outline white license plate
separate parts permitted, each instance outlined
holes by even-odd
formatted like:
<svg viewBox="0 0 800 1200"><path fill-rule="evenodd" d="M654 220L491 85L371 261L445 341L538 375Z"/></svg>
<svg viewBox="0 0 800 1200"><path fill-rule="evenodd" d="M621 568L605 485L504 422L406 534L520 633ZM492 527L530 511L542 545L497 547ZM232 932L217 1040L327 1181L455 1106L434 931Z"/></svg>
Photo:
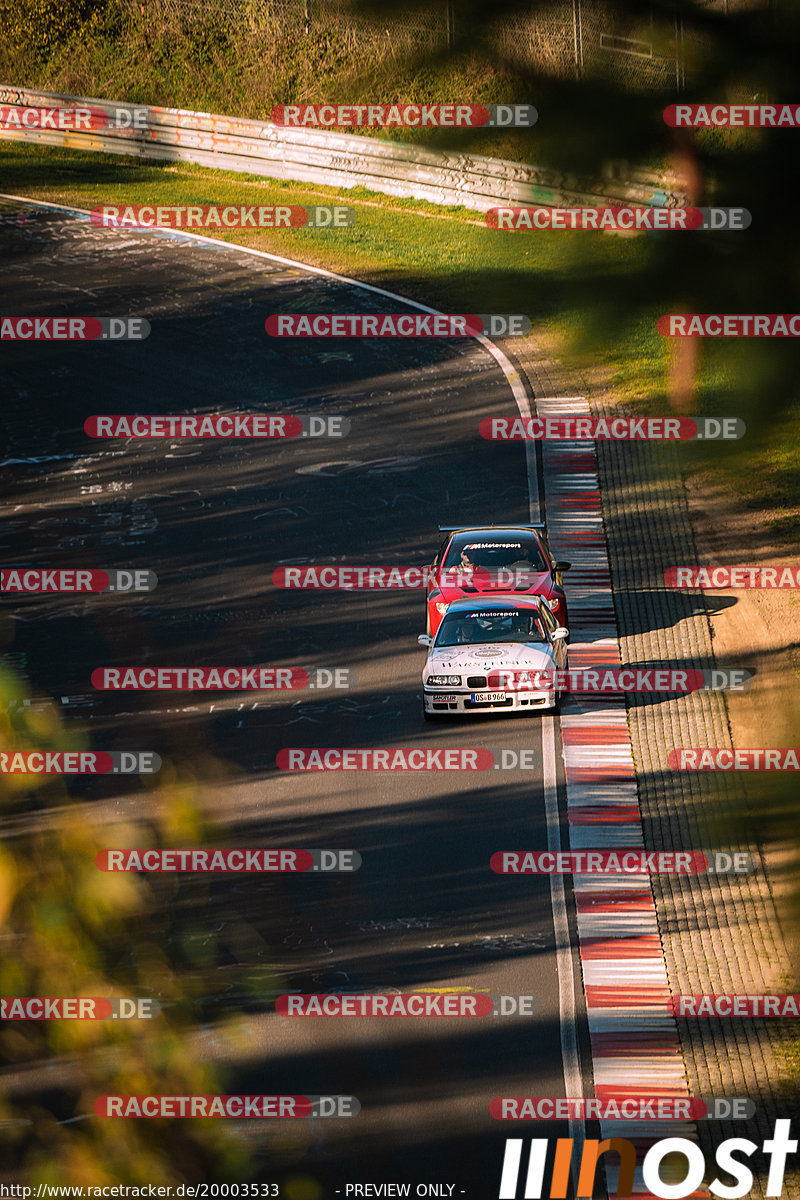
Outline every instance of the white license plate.
<svg viewBox="0 0 800 1200"><path fill-rule="evenodd" d="M471 699L473 703L494 703L506 701L508 695L504 692L486 692L482 693L473 693Z"/></svg>

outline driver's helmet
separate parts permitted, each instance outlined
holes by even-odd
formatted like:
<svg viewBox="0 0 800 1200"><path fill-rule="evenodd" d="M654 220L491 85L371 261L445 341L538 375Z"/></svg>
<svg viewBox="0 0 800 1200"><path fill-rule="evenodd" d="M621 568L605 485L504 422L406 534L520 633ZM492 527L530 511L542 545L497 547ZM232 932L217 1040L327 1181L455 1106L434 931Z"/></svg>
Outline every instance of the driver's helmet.
<svg viewBox="0 0 800 1200"><path fill-rule="evenodd" d="M497 617L479 617L475 618L476 634L478 640L489 641L493 639L497 634Z"/></svg>
<svg viewBox="0 0 800 1200"><path fill-rule="evenodd" d="M526 613L521 612L512 619L512 632L514 637L522 641L526 640L529 632L529 620Z"/></svg>

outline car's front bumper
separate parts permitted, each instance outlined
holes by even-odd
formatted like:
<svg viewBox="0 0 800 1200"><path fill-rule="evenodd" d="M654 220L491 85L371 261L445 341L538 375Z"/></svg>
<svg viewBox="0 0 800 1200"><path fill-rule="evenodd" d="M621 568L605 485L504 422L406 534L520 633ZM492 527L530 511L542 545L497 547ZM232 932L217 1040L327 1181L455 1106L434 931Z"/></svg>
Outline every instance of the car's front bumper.
<svg viewBox="0 0 800 1200"><path fill-rule="evenodd" d="M507 712L555 709L559 694L553 691L517 691L505 692L505 700L490 703L472 700L473 693L469 690L440 688L434 689L423 688L423 700L425 712L433 714L494 714Z"/></svg>

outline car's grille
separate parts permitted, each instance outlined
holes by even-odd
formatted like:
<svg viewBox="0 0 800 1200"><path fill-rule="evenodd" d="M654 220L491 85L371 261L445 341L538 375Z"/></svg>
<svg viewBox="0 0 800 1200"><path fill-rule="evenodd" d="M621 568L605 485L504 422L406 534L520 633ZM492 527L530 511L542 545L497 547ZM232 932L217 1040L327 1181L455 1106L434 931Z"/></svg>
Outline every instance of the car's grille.
<svg viewBox="0 0 800 1200"><path fill-rule="evenodd" d="M466 682L467 688L480 689L485 689L487 686L487 678L484 676L468 676Z"/></svg>

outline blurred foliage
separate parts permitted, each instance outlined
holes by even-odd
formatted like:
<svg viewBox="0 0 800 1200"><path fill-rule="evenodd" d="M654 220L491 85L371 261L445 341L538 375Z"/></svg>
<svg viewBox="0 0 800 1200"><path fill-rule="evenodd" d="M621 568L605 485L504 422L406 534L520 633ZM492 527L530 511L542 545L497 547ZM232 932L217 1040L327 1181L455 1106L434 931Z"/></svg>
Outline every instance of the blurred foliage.
<svg viewBox="0 0 800 1200"><path fill-rule="evenodd" d="M2 2L0 12L3 18L4 36L7 46L15 46L34 63L44 62L58 49L69 44L78 34L82 37L93 36L102 28L105 7L104 0L14 0L13 4L6 0Z"/></svg>
<svg viewBox="0 0 800 1200"><path fill-rule="evenodd" d="M0 812L12 833L0 848L0 918L4 953L0 962L0 993L5 997L154 997L162 1006L162 1014L150 1020L72 1020L10 1021L0 1024L0 1057L6 1063L0 1120L5 1146L3 1171L25 1170L26 1181L84 1185L166 1183L251 1177L253 1167L245 1143L234 1139L224 1121L105 1120L92 1115L95 1098L105 1094L212 1094L225 1091L219 1071L205 1061L195 1032L202 979L192 968L214 956L213 939L200 911L187 916L164 911L164 894L175 882L127 873L103 873L94 865L97 851L109 845L195 845L205 832L194 779L181 780L167 762L164 779L153 785L158 818L106 827L87 804L71 803L63 777L0 774ZM63 726L57 705L27 705L25 680L4 668L0 672L0 750L79 748L88 744L85 733Z"/></svg>
<svg viewBox="0 0 800 1200"><path fill-rule="evenodd" d="M727 0L664 0L644 6L633 0L582 0L578 10L583 29L578 68L572 31L573 5L532 0L454 0L448 37L447 4L401 0L313 0L306 30L303 4L284 0L264 6L259 0L148 0L148 4L105 0L59 0L73 17L62 21L46 62L15 56L13 34L0 50L0 71L8 80L99 96L264 117L279 103L366 99L373 101L523 101L536 103L540 119L532 130L401 130L384 135L470 153L489 153L545 166L597 183L611 162L620 177L637 165L671 169L698 203L749 208L754 220L747 232L651 236L637 241L638 257L631 270L597 264L589 247L592 232L572 239L574 263L556 279L538 280L533 257L528 291L557 287L566 311L580 311L580 328L569 346L576 358L602 355L658 306L665 311L794 312L798 307L799 245L794 229L794 142L797 130L672 130L662 120L663 107L675 101L786 101L792 97L800 48L800 7L788 0L767 4ZM678 363L666 383L675 403L687 408L705 397L716 412L728 407L761 433L798 404L799 340L750 339L723 352L736 358L736 371L704 381L705 347L699 346L694 378L701 392L693 397ZM653 49L653 62L602 47L608 36L635 35ZM521 259L537 235L509 233ZM547 50L558 28L564 36L556 70ZM520 279L509 279L508 312L519 304ZM43 0L13 0L15 18ZM741 474L747 462L729 458Z"/></svg>
<svg viewBox="0 0 800 1200"><path fill-rule="evenodd" d="M326 21L324 0L313 3L313 27L264 22L256 5L123 4L114 0L0 0L7 30L0 58L4 81L111 98L265 117L276 103L333 101L530 101L540 110L537 127L508 134L449 130L425 134L430 145L470 153L492 153L596 180L609 162L671 168L699 204L745 206L754 219L746 233L650 235L614 257L587 250L595 234L564 235L567 258L550 277L522 234L512 235L517 270L489 281L478 251L468 265L470 277L507 300L462 310L532 311L544 289L570 321L572 361L588 363L645 334L639 353L653 357L653 392L659 385L662 350L651 330L656 312L798 312L800 247L796 230L795 167L798 130L677 131L663 124L662 109L672 102L793 102L800 46L800 6L787 0L761 5L692 0L648 5L646 20L639 0L607 0L600 11L608 30L645 37L684 71L683 90L667 75L658 86L630 73L620 54L592 54L587 40L580 72L570 63L568 44L558 70L546 55L528 59L497 33L503 24L552 21L553 5L520 0L457 0L451 38L419 44L386 33L395 17L427 14L430 3L354 0ZM215 1177L244 1178L248 1168L221 1122L82 1121L68 1127L57 1123L91 1111L94 1095L113 1091L187 1093L223 1090L191 1042L194 977L217 948L201 937L202 910L192 922L170 910L157 886L139 877L98 875L92 861L108 836L83 805L73 810L58 781L0 780L4 799L15 809L37 790L46 797L52 819L33 821L0 849L0 906L6 950L0 972L0 990L4 995L156 994L168 1008L154 1023L26 1023L2 1028L0 1048L21 1079L0 1101L0 1120L11 1146L10 1166L21 1164L59 1182L152 1182ZM800 349L797 340L759 340L705 346L681 395L666 379L667 393L685 409L744 417L752 436L715 459L738 492L753 485L753 445L760 446L754 499L776 510L788 536L797 532ZM195 781L167 772L158 783L160 817L147 834L154 844L174 845L203 835ZM83 745L81 732L63 727L56 708L29 714L0 706L0 746ZM772 778L761 792L758 836L800 844L793 786ZM45 1103L24 1068L78 1054L79 1063ZM431 253L425 271L440 282L453 264ZM23 683L0 676L0 697L11 701ZM800 740L792 706L787 702L786 744ZM128 845L146 836L140 828L126 830ZM402 255L391 283L401 288Z"/></svg>

